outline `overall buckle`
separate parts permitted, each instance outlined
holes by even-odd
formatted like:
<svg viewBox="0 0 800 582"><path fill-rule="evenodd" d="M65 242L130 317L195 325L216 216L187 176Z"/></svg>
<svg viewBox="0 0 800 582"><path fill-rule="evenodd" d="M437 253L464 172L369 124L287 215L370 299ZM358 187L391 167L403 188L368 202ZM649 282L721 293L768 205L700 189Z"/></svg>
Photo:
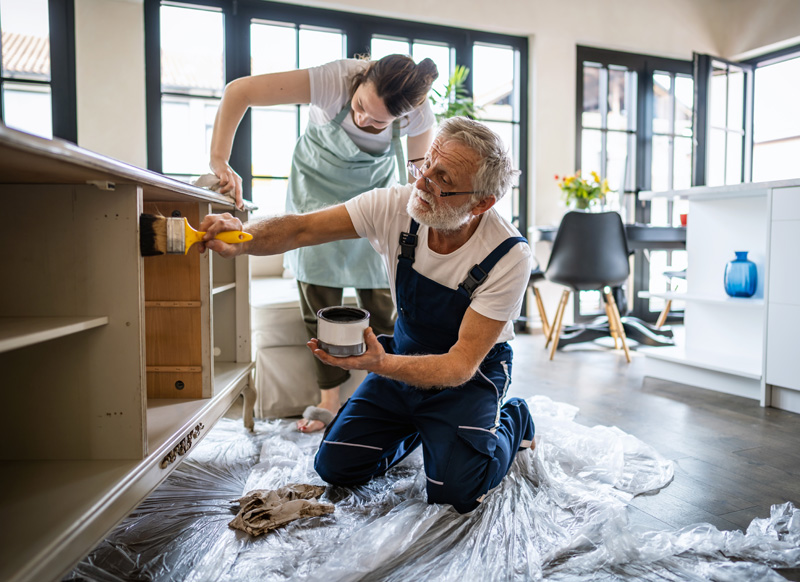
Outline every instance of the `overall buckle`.
<svg viewBox="0 0 800 582"><path fill-rule="evenodd" d="M460 285L470 296L479 285L483 283L488 276L488 274L479 264L475 264L468 273L467 277Z"/></svg>
<svg viewBox="0 0 800 582"><path fill-rule="evenodd" d="M418 235L406 232L401 232L399 242L401 246L401 255L402 257L413 261L415 257L415 249L417 245L417 236Z"/></svg>

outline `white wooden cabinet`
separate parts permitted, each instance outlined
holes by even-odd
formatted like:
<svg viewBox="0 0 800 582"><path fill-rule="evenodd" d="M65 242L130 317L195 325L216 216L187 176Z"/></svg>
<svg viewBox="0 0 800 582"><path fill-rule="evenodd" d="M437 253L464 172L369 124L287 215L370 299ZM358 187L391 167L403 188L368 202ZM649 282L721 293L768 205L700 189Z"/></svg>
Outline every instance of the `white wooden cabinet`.
<svg viewBox="0 0 800 582"><path fill-rule="evenodd" d="M766 382L766 397L772 406L800 412L800 253L800 186L773 189L771 212L771 223L768 296Z"/></svg>
<svg viewBox="0 0 800 582"><path fill-rule="evenodd" d="M786 388L798 389L800 351L797 335L800 325L800 302L797 298L799 279L797 273L798 262L796 250L800 241L800 179L771 182L738 184L730 186L698 187L682 191L641 193L642 200L660 197L679 197L689 200L687 231L687 290L686 294L666 293L650 295L685 301L685 338L683 344L672 347L638 348L647 355L646 374L652 376L756 399L764 406L774 406L800 412L800 394ZM723 276L726 263L734 258L734 251L748 251L748 258L757 265L758 283L755 295L750 298L729 298L724 291Z"/></svg>
<svg viewBox="0 0 800 582"><path fill-rule="evenodd" d="M57 581L173 470L189 447L204 435L243 392L248 411L253 403L249 310L249 263L245 256L228 261L191 251L187 256L141 258L139 247L139 215L154 206L167 216L176 205L198 218L214 210L234 211L229 198L100 156L63 141L41 139L0 126L0 199L3 209L0 263L0 381L3 401L0 411L0 581ZM172 333L150 333L147 323L163 328Z"/></svg>

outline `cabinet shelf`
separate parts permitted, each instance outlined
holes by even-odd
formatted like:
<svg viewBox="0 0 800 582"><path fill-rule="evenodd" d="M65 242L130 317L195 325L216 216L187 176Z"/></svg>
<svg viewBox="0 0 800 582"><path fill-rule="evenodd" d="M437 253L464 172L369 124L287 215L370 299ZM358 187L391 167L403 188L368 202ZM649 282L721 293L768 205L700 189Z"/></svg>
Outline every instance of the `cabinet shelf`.
<svg viewBox="0 0 800 582"><path fill-rule="evenodd" d="M140 460L0 461L0 472L8 477L0 481L0 512L3 516L4 526L0 531L0 543L4 556L0 564L0 580L42 580L55 579L62 575L65 565L80 556L87 544L91 545L97 537L112 528L170 473L171 468L160 468L161 461L186 434L202 422L201 438L225 412L240 394L252 367L252 363L216 365L215 382L216 396L204 399L150 399L147 404L148 455Z"/></svg>
<svg viewBox="0 0 800 582"><path fill-rule="evenodd" d="M29 317L22 318L10 317L0 317L0 353L28 346L77 333L108 324L108 317Z"/></svg>
<svg viewBox="0 0 800 582"><path fill-rule="evenodd" d="M212 290L212 294L216 295L217 294L236 288L236 282L230 283L223 283L219 284L215 283Z"/></svg>
<svg viewBox="0 0 800 582"><path fill-rule="evenodd" d="M763 298L742 298L726 297L698 294L679 292L651 292L643 291L638 293L639 297L644 299L655 298L659 298L676 301L695 302L712 304L727 305L739 307L754 308L760 308L764 306L764 302Z"/></svg>
<svg viewBox="0 0 800 582"><path fill-rule="evenodd" d="M716 352L696 350L687 350L682 346L668 347L640 347L639 351L646 354L648 358L652 358L708 370L715 372L720 372L753 380L760 380L762 376L762 364L760 358L748 358L738 354L727 355Z"/></svg>

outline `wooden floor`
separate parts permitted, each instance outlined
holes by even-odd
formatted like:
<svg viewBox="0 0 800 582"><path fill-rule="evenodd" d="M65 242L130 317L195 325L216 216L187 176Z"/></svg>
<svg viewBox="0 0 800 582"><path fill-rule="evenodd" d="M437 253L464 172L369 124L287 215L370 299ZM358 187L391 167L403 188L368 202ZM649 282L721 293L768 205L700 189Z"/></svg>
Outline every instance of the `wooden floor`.
<svg viewBox="0 0 800 582"><path fill-rule="evenodd" d="M676 528L700 522L710 523L722 530L746 529L754 517L769 517L770 505L790 501L800 507L800 415L776 409L760 407L757 401L665 381L644 377L644 356L632 351L632 364L626 364L623 353L592 344L575 344L558 351L551 363L541 332L520 335L512 342L514 356L510 395L524 398L539 394L580 407L577 422L589 426L599 425L616 426L650 445L675 464L674 481L656 494L639 496L633 500L630 515L631 522L651 526L655 529ZM779 570L788 580L800 580L799 570Z"/></svg>

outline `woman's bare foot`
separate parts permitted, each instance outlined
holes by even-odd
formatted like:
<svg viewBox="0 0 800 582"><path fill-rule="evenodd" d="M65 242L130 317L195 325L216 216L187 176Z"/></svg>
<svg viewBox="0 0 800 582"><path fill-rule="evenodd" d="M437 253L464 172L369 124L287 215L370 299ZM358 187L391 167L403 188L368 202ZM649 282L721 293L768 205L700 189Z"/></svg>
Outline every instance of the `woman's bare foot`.
<svg viewBox="0 0 800 582"><path fill-rule="evenodd" d="M339 386L331 389L321 390L321 401L318 407L330 411L334 416L340 408L339 393ZM322 430L326 427L326 423L319 420L305 418L301 418L296 425L298 431L306 433L316 432Z"/></svg>

